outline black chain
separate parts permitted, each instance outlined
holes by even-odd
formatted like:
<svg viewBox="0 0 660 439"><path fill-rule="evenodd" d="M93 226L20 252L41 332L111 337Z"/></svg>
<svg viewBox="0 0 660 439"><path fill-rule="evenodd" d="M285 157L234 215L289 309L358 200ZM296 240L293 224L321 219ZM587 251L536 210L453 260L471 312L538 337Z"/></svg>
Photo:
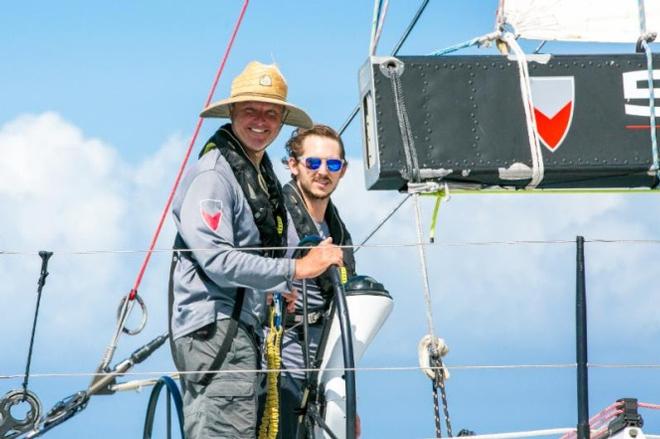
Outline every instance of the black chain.
<svg viewBox="0 0 660 439"><path fill-rule="evenodd" d="M48 266L48 262L53 253L45 251L40 251L39 254L42 260L40 276L38 281L37 300L33 322L30 341L24 380L22 385L24 394L23 398L24 402L27 397L27 391L33 348L40 303L42 291L46 281L46 278L49 274L47 270Z"/></svg>

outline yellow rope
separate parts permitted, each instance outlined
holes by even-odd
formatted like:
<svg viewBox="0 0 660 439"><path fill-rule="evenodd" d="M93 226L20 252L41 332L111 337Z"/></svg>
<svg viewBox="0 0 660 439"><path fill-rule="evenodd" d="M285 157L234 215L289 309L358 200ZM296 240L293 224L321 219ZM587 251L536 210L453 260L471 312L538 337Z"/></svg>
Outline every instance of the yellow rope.
<svg viewBox="0 0 660 439"><path fill-rule="evenodd" d="M266 338L265 345L265 350L267 362L267 366L270 371L267 376L267 395L265 408L259 432L259 439L276 439L279 426L279 399L278 378L281 361L280 342L283 329L280 324L278 329L275 323L276 308L274 305L270 310L270 329Z"/></svg>

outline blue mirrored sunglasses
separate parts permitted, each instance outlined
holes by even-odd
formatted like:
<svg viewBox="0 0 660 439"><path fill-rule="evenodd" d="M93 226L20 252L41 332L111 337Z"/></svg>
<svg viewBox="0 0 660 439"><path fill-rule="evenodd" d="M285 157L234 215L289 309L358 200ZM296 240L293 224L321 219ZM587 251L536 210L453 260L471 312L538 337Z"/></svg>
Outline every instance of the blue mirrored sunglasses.
<svg viewBox="0 0 660 439"><path fill-rule="evenodd" d="M314 171L319 169L325 160L327 168L330 172L337 172L341 170L344 164L344 160L338 159L324 159L317 157L300 157L299 160L303 160L306 167L309 169Z"/></svg>

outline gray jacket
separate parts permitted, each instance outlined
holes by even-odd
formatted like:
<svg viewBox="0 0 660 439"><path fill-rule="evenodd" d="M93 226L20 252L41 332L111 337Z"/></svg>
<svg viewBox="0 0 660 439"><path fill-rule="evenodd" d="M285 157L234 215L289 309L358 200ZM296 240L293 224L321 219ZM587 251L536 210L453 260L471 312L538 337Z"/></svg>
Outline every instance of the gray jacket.
<svg viewBox="0 0 660 439"><path fill-rule="evenodd" d="M173 216L179 236L179 246L191 251L181 251L173 274L172 334L175 339L192 332L218 319L230 317L234 305L237 287L247 288L240 320L256 328L262 322L266 291L288 291L295 271L293 259L277 259L260 256L256 251L240 251L245 247L259 247L260 236L247 200L228 163L219 151L215 149L203 155L200 160L188 169L175 196L173 204Z"/></svg>

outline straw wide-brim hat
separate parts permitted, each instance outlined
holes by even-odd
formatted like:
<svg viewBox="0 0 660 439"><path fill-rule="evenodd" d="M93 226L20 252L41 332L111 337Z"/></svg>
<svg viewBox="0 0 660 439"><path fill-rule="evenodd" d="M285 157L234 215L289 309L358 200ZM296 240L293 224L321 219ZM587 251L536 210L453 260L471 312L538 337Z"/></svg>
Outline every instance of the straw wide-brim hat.
<svg viewBox="0 0 660 439"><path fill-rule="evenodd" d="M285 79L275 64L267 65L252 60L246 67L232 82L230 97L211 104L202 111L201 117L230 118L230 105L240 102L254 101L281 105L285 107L284 124L305 128L311 128L313 123L310 117L302 110L286 101L288 88Z"/></svg>

